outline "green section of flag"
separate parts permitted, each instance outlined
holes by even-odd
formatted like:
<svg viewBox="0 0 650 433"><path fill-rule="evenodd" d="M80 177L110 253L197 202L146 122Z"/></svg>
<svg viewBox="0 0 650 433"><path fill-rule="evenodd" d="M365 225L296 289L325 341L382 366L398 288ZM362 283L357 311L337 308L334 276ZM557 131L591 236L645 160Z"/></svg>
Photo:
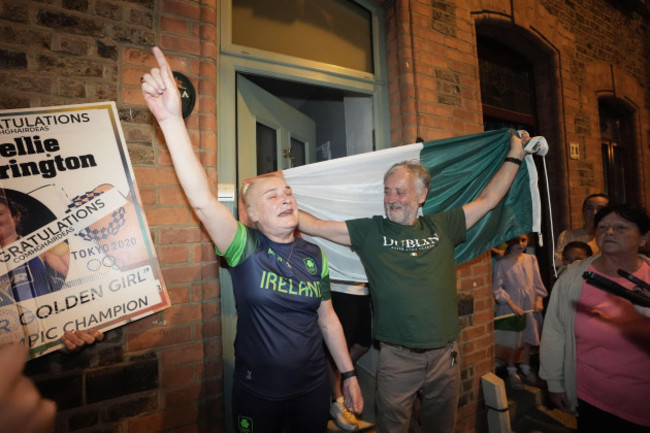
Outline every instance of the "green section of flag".
<svg viewBox="0 0 650 433"><path fill-rule="evenodd" d="M495 330L508 331L519 332L524 330L526 325L526 315L518 316L512 316L494 320L494 324Z"/></svg>
<svg viewBox="0 0 650 433"><path fill-rule="evenodd" d="M425 142L420 157L421 161L429 170L432 176L432 185L423 208L425 214L435 213L466 204L474 200L501 166L510 148L510 129L499 130L435 141ZM528 174L524 161L507 195L496 208L491 211L469 230L465 242L456 247L455 254L456 264L461 264L472 259L505 241L532 230L532 202Z"/></svg>

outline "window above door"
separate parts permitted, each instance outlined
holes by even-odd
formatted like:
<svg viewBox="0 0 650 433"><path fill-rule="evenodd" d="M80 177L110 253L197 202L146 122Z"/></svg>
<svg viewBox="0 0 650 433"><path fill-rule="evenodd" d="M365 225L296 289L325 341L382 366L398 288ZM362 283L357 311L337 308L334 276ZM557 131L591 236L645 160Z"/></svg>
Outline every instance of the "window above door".
<svg viewBox="0 0 650 433"><path fill-rule="evenodd" d="M287 0L279 1L257 0L221 0L221 49L223 53L266 60L271 62L295 65L363 79L376 80L381 74L380 56L378 51L383 43L380 39L380 10L375 2L364 0Z"/></svg>

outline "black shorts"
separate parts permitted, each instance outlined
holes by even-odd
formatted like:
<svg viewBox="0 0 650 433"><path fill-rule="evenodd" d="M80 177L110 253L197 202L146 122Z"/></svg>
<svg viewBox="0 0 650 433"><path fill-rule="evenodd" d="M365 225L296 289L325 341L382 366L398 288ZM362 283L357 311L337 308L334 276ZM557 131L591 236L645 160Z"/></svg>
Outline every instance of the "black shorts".
<svg viewBox="0 0 650 433"><path fill-rule="evenodd" d="M355 344L365 347L371 347L371 316L370 295L354 295L338 292L331 292L332 298L332 305L341 322L347 343L349 348Z"/></svg>
<svg viewBox="0 0 650 433"><path fill-rule="evenodd" d="M285 400L274 401L263 398L247 390L235 379L233 384L232 395L232 415L236 432L265 433L327 433L327 428L329 416L330 398L329 382L325 380L315 388L301 395Z"/></svg>

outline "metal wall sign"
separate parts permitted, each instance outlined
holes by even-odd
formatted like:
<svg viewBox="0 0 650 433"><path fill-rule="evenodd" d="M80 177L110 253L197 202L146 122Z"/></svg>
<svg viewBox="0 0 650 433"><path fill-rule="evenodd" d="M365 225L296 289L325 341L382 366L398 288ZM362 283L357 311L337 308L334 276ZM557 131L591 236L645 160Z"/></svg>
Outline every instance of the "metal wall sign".
<svg viewBox="0 0 650 433"><path fill-rule="evenodd" d="M192 112L196 102L196 92L194 87L190 79L186 76L180 72L174 71L173 75L176 80L178 89L180 93L182 104L182 114L183 118L187 118Z"/></svg>

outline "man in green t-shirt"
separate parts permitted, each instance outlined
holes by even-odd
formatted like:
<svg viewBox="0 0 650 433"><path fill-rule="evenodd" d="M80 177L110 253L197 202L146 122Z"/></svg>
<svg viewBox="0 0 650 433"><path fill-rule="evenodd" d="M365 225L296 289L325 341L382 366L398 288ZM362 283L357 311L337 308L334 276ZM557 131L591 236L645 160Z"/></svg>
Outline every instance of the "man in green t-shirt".
<svg viewBox="0 0 650 433"><path fill-rule="evenodd" d="M414 402L418 393L422 396L421 417L424 432L454 432L460 385L460 374L456 344L459 331L454 256L454 247L464 241L466 232L501 201L509 189L526 154L519 138L513 133L510 143L510 150L503 164L474 201L449 211L418 217L418 211L425 201L431 184L431 176L425 167L417 161L406 161L393 165L384 176L384 206L386 217L379 216L345 221L324 221L304 212L300 212L299 230L309 235L321 237L352 248L360 257L369 280L374 311L374 336L381 343L377 373L377 429L379 433L407 432Z"/></svg>

